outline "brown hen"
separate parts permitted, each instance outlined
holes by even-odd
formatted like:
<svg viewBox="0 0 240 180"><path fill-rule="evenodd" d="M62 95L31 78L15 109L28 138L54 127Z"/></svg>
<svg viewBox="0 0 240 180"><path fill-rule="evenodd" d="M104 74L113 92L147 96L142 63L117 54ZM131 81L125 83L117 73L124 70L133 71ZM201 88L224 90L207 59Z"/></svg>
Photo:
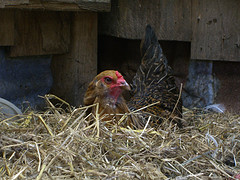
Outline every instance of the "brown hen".
<svg viewBox="0 0 240 180"><path fill-rule="evenodd" d="M122 75L117 71L113 70L107 70L97 75L89 85L84 98L84 104L89 105L99 103L99 110L100 116L103 121L118 122L122 115L127 113L128 114L125 125L132 125L136 128L141 128L145 126L150 116L149 125L152 127L156 127L164 120L170 120L176 123L181 127L182 102L179 95L179 91L175 83L171 68L168 65L167 58L163 55L161 47L155 34L150 25L147 25L144 38L141 43L140 50L141 50L142 62L133 80L132 88L131 92L132 96L130 101L126 102L121 93L126 90L131 90L128 84L124 79ZM96 111L96 107L91 110L94 114ZM133 111L138 111L137 114L129 113ZM137 110L141 108L141 111Z"/></svg>
<svg viewBox="0 0 240 180"><path fill-rule="evenodd" d="M100 115L100 119L104 121L114 121L114 120L118 121L122 115L123 114L130 112L128 108L125 100L122 95L122 92L126 90L130 90L130 87L123 77L118 71L112 70L106 70L96 76L93 80L89 85L84 98L84 104L86 105L99 104L98 108L97 110L95 105L92 109L93 114L96 115L96 110L98 111ZM128 120L128 126L131 120Z"/></svg>

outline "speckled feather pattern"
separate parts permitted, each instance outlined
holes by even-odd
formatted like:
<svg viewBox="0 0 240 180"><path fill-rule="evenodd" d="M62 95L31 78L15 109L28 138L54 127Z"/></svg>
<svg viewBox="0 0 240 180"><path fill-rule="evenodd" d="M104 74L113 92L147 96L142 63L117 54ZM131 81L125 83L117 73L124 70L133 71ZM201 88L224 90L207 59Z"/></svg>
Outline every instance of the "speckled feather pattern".
<svg viewBox="0 0 240 180"><path fill-rule="evenodd" d="M149 25L146 27L145 38L142 40L140 50L141 50L142 60L141 64L133 80L132 88L132 92L133 96L127 105L132 111L156 102L160 101L160 103L142 110L141 124L145 124L148 116L152 114L152 118L150 124L152 126L157 126L161 123L163 119L168 119L172 120L181 126L181 122L180 120L182 112L182 102L179 98L179 91L176 85L172 70L168 64L166 57L163 55L161 47L154 32ZM176 106L174 113L173 111L175 106Z"/></svg>

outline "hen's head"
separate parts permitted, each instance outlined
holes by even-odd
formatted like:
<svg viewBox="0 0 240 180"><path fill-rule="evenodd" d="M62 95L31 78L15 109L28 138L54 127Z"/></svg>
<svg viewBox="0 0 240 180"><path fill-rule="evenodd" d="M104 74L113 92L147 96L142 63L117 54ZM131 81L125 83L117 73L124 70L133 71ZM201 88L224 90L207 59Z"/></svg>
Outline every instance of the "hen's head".
<svg viewBox="0 0 240 180"><path fill-rule="evenodd" d="M107 98L111 100L116 103L119 97L121 97L122 92L125 90L130 90L130 87L123 77L118 71L112 70L106 70L97 75L89 85L84 98L84 104L87 105L93 104L95 100L97 97L101 99L102 98Z"/></svg>

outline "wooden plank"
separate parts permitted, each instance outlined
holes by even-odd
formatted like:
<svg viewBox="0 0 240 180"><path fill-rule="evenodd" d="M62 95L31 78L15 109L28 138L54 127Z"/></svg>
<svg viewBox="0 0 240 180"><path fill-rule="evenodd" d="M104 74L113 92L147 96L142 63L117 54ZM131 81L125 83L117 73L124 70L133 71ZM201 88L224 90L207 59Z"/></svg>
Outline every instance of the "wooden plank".
<svg viewBox="0 0 240 180"><path fill-rule="evenodd" d="M193 37L191 45L191 59L215 60L240 61L240 13L239 9L240 5L240 0L210 0L212 1L204 0L193 0L193 6L192 17Z"/></svg>
<svg viewBox="0 0 240 180"><path fill-rule="evenodd" d="M29 3L29 0L1 0L0 3L0 8L3 8L7 5L19 5Z"/></svg>
<svg viewBox="0 0 240 180"><path fill-rule="evenodd" d="M108 3L111 1L109 0L44 0L47 1L54 1L58 2L73 3Z"/></svg>
<svg viewBox="0 0 240 180"><path fill-rule="evenodd" d="M1 19L0 24L0 46L10 46L14 45L14 12L9 10L2 10L4 9L0 10L0 15Z"/></svg>
<svg viewBox="0 0 240 180"><path fill-rule="evenodd" d="M62 55L54 55L52 61L53 86L51 92L64 99L73 105L77 106L83 103L83 97L89 82L90 82L97 73L97 13L90 12L88 13L74 13L73 21L71 28L71 40L70 49L69 53Z"/></svg>
<svg viewBox="0 0 240 180"><path fill-rule="evenodd" d="M18 11L16 12L15 13L15 28L16 32L15 45L10 48L10 54L8 54L12 57L21 56L35 55L39 55L42 54L41 51L42 47L41 34L40 30L39 25L36 20L36 13Z"/></svg>
<svg viewBox="0 0 240 180"><path fill-rule="evenodd" d="M77 4L79 8L86 10L93 11L110 11L111 7L111 0L46 0L49 2L60 2L68 4L73 3L73 4Z"/></svg>
<svg viewBox="0 0 240 180"><path fill-rule="evenodd" d="M70 40L70 21L69 23L70 13L46 12L48 11L41 12L17 11L15 16L16 28L16 36L15 41L16 39L15 45L10 48L10 57L25 56L39 55L56 54L67 53Z"/></svg>
<svg viewBox="0 0 240 180"><path fill-rule="evenodd" d="M157 36L160 40L170 40L187 41L191 41L191 0L150 0L146 1L132 0L112 0L112 9L111 13L107 13L100 15L99 20L100 33L118 37L126 38L131 39L141 39L144 33L145 28L146 24L151 24L156 32Z"/></svg>
<svg viewBox="0 0 240 180"><path fill-rule="evenodd" d="M68 0L70 1L64 0L29 0L29 2L27 3L18 3L14 4L14 3L9 4L5 4L4 7L9 8L25 9L38 10L44 10L63 11L96 11L109 12L111 9L111 0Z"/></svg>
<svg viewBox="0 0 240 180"><path fill-rule="evenodd" d="M36 14L37 16L38 22L40 26L40 30L42 37L42 50L45 52L49 52L47 53L53 52L53 54L59 54L63 53L68 52L68 50L70 42L70 23L69 23L71 18L70 13L65 13L47 12L40 12Z"/></svg>

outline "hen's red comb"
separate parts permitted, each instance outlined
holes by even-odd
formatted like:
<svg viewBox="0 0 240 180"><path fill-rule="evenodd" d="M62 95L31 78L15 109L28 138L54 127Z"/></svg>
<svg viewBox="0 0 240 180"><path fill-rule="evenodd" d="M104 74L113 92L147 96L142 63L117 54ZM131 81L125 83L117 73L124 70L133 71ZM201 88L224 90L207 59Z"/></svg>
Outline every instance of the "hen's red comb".
<svg viewBox="0 0 240 180"><path fill-rule="evenodd" d="M117 78L122 78L123 77L117 70L116 73Z"/></svg>

